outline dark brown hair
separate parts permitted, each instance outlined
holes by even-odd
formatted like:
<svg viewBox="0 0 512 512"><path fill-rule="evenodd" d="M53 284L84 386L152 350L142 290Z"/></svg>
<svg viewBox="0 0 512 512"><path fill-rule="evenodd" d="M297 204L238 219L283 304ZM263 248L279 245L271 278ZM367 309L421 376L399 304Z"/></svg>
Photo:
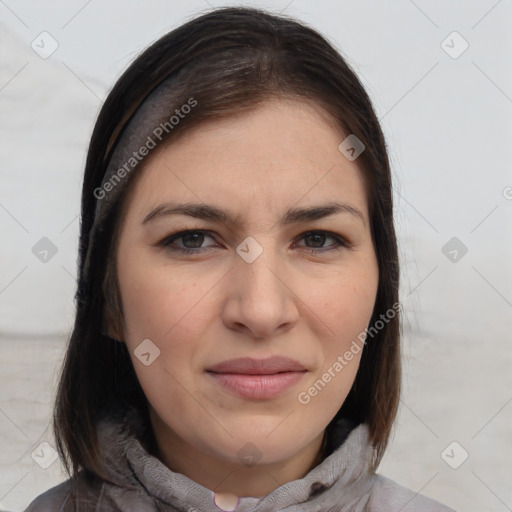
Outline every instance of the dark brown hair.
<svg viewBox="0 0 512 512"><path fill-rule="evenodd" d="M90 143L83 182L78 270L77 312L59 383L54 412L54 430L59 453L69 474L75 478L80 469L100 478L106 474L98 452L96 424L101 414L114 404L125 403L137 408L147 418L147 401L138 381L125 345L104 335L107 324L117 333L123 333L123 320L116 274L115 249L122 208L138 169L129 177L130 185L113 208L90 248L91 266L86 279L83 270L97 199L93 192L101 184L114 148L127 124L149 93L165 80L175 80L175 101L168 106L170 114L192 95L199 103L171 133L172 140L204 121L249 110L272 97L294 98L313 102L323 110L344 135L355 134L367 147L356 161L364 177L368 198L372 237L379 266L378 292L370 326L398 303L399 266L393 216L391 175L384 137L369 98L356 75L335 48L314 30L290 18L251 8L221 8L195 18L162 37L142 53L121 76L108 96L99 114ZM369 425L370 437L375 448L374 469L378 465L386 447L399 402L400 380L400 314L396 312L366 345L355 380L348 396L325 432L325 455L337 446L335 423L340 418Z"/></svg>

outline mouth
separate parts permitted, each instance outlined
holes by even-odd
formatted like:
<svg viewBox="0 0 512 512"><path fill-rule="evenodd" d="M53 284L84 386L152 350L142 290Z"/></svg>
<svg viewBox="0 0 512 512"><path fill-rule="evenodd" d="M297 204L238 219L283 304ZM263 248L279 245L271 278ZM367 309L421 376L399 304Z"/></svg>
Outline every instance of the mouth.
<svg viewBox="0 0 512 512"><path fill-rule="evenodd" d="M297 384L302 378L306 372L285 372L274 374L257 375L235 374L222 374L211 372L210 373L214 380L226 390L237 395L247 399L263 400L275 398L286 390Z"/></svg>
<svg viewBox="0 0 512 512"><path fill-rule="evenodd" d="M308 371L304 366L297 361L283 356L274 356L266 359L238 358L219 363L207 369L207 374L226 391L247 399L261 400L274 398L298 383Z"/></svg>
<svg viewBox="0 0 512 512"><path fill-rule="evenodd" d="M306 369L302 364L295 360L288 357L280 356L273 356L265 359L241 358L236 358L218 363L207 369L207 371L226 374L228 373L254 375L267 375L285 372L296 372L305 371Z"/></svg>

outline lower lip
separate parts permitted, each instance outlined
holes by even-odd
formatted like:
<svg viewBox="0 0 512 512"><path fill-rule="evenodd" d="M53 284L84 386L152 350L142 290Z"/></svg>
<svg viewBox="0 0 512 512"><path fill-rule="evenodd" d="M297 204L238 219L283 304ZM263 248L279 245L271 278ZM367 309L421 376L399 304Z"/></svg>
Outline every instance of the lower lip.
<svg viewBox="0 0 512 512"><path fill-rule="evenodd" d="M303 377L306 371L297 372L284 372L275 374L263 375L233 374L225 374L208 372L213 378L227 390L245 398L252 399L270 399L275 397L294 385Z"/></svg>

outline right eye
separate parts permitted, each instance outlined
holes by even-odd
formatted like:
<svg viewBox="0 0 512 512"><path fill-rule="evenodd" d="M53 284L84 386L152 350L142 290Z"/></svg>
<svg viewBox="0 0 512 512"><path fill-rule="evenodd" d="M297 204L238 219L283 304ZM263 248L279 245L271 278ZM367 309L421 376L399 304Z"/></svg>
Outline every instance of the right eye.
<svg viewBox="0 0 512 512"><path fill-rule="evenodd" d="M165 238L161 243L167 250L180 252L188 254L204 252L206 250L213 248L213 246L201 247L205 237L214 238L205 230L185 230L173 234ZM181 240L182 247L175 245L176 240Z"/></svg>

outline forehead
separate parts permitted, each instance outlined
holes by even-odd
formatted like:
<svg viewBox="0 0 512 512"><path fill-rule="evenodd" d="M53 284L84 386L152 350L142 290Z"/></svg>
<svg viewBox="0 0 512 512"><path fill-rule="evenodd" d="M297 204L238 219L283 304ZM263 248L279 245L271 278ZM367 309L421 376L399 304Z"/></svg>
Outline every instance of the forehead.
<svg viewBox="0 0 512 512"><path fill-rule="evenodd" d="M147 215L150 208L166 201L179 199L218 205L240 213L242 219L248 213L276 212L294 206L329 201L346 201L367 215L367 204L363 175L356 162L348 160L338 148L345 136L319 107L311 103L287 100L274 100L265 103L251 111L205 122L191 129L178 139L156 149L143 163L130 198L130 212L138 217Z"/></svg>

